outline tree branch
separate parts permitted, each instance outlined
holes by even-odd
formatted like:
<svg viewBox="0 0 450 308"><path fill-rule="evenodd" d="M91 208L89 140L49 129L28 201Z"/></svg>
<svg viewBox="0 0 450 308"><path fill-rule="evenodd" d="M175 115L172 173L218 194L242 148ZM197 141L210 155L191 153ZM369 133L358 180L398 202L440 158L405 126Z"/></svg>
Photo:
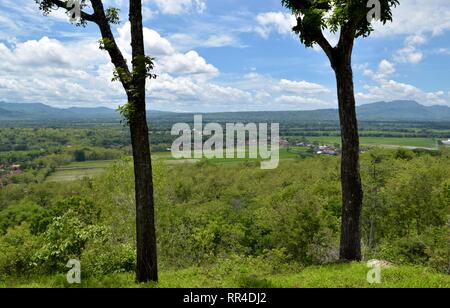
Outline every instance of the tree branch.
<svg viewBox="0 0 450 308"><path fill-rule="evenodd" d="M106 15L103 4L101 0L91 0L92 5L94 10L95 22L99 27L103 40L106 41L105 48L108 52L113 63L116 69L121 71L119 78L124 87L128 91L130 88L130 84L132 76L126 61L122 53L117 44L114 36L112 32L111 27Z"/></svg>
<svg viewBox="0 0 450 308"><path fill-rule="evenodd" d="M338 48L343 48L344 50L353 47L353 43L355 39L358 26L363 19L366 18L367 14L368 13L364 12L359 15L356 16L351 19L341 27L340 40L339 38Z"/></svg>
<svg viewBox="0 0 450 308"><path fill-rule="evenodd" d="M306 31L303 27L303 21L301 15L297 16L297 26L293 29L298 33L299 33L301 38L307 38L313 42L317 43L323 50L331 62L333 62L333 60L334 56L333 56L335 48L333 47L325 37L321 28L317 29L312 34L311 31Z"/></svg>
<svg viewBox="0 0 450 308"><path fill-rule="evenodd" d="M112 62L118 74L118 79L119 79L127 92L131 89L132 75L128 66L127 62L117 44L108 19L105 12L103 4L101 0L90 0L94 12L93 14L89 14L81 10L81 19L97 24L100 30L103 41L103 48L108 52ZM62 8L68 10L66 2L59 0L48 0L48 3L58 8ZM47 10L51 10L50 6Z"/></svg>
<svg viewBox="0 0 450 308"><path fill-rule="evenodd" d="M319 32L321 33L317 35L316 41L318 45L322 48L332 63L334 60L334 52L335 48L331 46L331 45L328 40L324 36L322 31Z"/></svg>

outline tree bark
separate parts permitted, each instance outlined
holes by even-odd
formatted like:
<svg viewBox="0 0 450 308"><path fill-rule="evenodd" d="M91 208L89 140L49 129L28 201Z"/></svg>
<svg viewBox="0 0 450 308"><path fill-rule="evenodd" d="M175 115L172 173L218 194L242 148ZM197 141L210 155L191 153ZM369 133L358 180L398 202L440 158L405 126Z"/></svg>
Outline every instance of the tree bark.
<svg viewBox="0 0 450 308"><path fill-rule="evenodd" d="M357 261L361 260L361 239L360 222L363 198L363 194L360 173L359 156L360 152L359 141L358 126L356 112L356 106L354 94L353 74L351 64L351 52L352 48L340 49L337 50L337 54L333 62L333 68L336 74L342 144L341 176L342 188L342 221L341 232L340 255L341 261Z"/></svg>
<svg viewBox="0 0 450 308"><path fill-rule="evenodd" d="M148 135L148 129L145 111L137 111L132 121L130 121L130 128L133 152L135 183L136 211L136 233L137 253L136 278L138 282L158 282L157 259L156 230L155 225L154 202L153 192L152 169L150 146ZM145 100L140 99L139 101L134 101L133 104L145 106Z"/></svg>
<svg viewBox="0 0 450 308"><path fill-rule="evenodd" d="M130 128L132 143L134 163L136 206L136 230L137 252L136 278L138 282L158 282L157 257L156 230L155 224L154 201L152 173L152 167L148 127L146 113L146 68L142 60L145 56L142 20L142 5L141 0L130 0L130 10L129 17L131 25L131 42L133 57L133 66L132 87L128 92L129 103L132 111L130 119Z"/></svg>

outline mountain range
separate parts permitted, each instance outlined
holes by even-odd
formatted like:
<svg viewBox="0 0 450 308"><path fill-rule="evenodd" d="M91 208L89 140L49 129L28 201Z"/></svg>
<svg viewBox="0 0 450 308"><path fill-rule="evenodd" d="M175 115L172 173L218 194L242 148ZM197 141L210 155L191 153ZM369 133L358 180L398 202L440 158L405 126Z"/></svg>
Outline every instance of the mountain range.
<svg viewBox="0 0 450 308"><path fill-rule="evenodd" d="M31 121L35 122L48 121L69 121L73 122L80 121L118 121L121 117L115 110L103 107L93 108L82 108L76 107L64 109L52 107L41 103L8 103L0 102L0 121ZM393 101L391 102L379 102L358 106L357 111L359 120L364 121L410 121L433 122L450 122L450 107L444 106L425 106L414 101ZM204 118L208 121L225 121L234 122L241 121L268 122L297 121L311 122L312 121L338 121L338 113L336 109L319 109L321 110L303 111L272 111L250 112L239 112L205 113ZM148 112L149 119L183 120L186 121L192 120L192 114L182 113L174 113L154 110Z"/></svg>

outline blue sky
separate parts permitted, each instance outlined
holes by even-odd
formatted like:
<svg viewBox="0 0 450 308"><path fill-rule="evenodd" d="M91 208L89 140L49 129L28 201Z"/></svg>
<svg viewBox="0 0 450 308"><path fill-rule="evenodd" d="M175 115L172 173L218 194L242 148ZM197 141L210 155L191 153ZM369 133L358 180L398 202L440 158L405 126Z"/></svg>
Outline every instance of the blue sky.
<svg viewBox="0 0 450 308"><path fill-rule="evenodd" d="M306 49L290 31L294 18L280 6L280 0L144 0L146 52L157 59L156 72L160 77L148 84L148 102L151 109L178 111L302 110L307 109L333 108L337 106L334 76L327 59L319 48ZM124 93L119 83L110 83L112 67L106 54L98 49L99 32L94 24L83 28L77 28L69 23L66 15L60 10L48 16L42 16L33 0L1 0L0 6L0 101L15 102L40 102L59 107L78 106L100 106L115 107L124 103ZM446 0L400 0L401 5L394 11L394 23L385 26L375 25L376 30L370 38L357 40L353 62L357 102L361 104L384 100L411 99L426 105L441 104L450 106L450 2ZM129 58L129 25L127 21L127 0L104 0L105 6L115 6L121 9L122 23L114 28L115 35L125 55ZM335 42L336 35L326 33L329 40Z"/></svg>

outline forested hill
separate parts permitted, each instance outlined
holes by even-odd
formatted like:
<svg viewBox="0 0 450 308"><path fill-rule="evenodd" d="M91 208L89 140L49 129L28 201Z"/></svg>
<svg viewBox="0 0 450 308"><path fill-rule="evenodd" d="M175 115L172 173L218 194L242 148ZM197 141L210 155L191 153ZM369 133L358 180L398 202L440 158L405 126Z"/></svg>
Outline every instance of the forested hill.
<svg viewBox="0 0 450 308"><path fill-rule="evenodd" d="M103 107L95 108L74 108L62 109L53 107L38 103L6 103L0 102L0 121L46 121L57 120L80 121L119 121L120 117L115 110ZM411 121L434 122L450 122L450 107L444 106L425 106L413 101L395 101L391 102L379 102L370 104L362 105L357 108L359 119L363 121ZM298 122L315 122L338 121L338 113L336 109L322 109L309 111L237 112L211 113L204 114L205 121L230 122L289 122L293 121ZM192 121L192 114L157 111L149 111L149 119L167 120L181 122Z"/></svg>

